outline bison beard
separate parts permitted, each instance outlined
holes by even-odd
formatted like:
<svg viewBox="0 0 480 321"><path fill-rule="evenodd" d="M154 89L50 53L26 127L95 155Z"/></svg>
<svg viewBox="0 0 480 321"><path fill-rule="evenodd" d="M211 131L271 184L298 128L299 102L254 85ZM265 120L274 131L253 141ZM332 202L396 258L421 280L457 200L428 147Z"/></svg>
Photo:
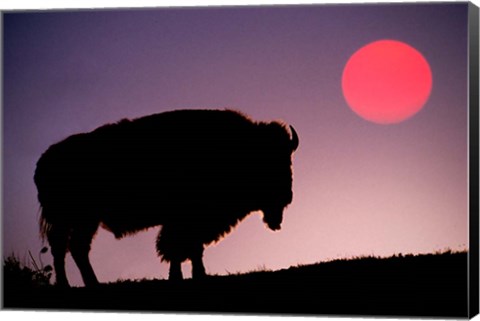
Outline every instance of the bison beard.
<svg viewBox="0 0 480 321"><path fill-rule="evenodd" d="M292 200L292 180L291 157L298 145L298 137L294 129L279 122L255 122L238 112L227 110L182 110L162 113L102 126L89 133L73 135L50 147L39 159L34 177L42 210L40 224L42 237L46 237L51 247L58 286L68 286L64 263L66 252L70 251L87 286L98 283L88 257L91 242L100 224L119 238L155 226L162 226L157 242L157 250L162 259L170 263L169 279L182 279L181 263L189 258L192 263L192 277L197 278L206 275L202 260L204 246L219 240L251 212L262 211L265 224L274 231L280 228L283 211Z"/></svg>

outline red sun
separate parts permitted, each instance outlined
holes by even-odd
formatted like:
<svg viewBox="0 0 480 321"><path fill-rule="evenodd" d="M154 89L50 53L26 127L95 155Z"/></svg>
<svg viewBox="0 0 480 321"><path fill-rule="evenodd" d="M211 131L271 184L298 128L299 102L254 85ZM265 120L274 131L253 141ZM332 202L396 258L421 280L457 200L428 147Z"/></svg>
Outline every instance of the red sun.
<svg viewBox="0 0 480 321"><path fill-rule="evenodd" d="M349 59L343 71L342 86L345 99L353 111L365 119L380 124L390 124L402 122L420 111L428 99L432 88L432 76L430 67L427 61L419 51L405 43L393 40L380 40L368 44L356 51Z"/></svg>

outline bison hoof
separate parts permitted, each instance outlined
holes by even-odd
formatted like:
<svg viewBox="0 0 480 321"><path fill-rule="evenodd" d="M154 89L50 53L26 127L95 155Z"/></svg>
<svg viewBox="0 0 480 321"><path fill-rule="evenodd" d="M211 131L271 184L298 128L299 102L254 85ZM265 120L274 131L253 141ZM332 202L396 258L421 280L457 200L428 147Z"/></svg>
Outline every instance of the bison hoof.
<svg viewBox="0 0 480 321"><path fill-rule="evenodd" d="M194 271L196 270L192 271L192 278L196 280L201 280L206 278L207 276L207 274L203 271L196 272Z"/></svg>
<svg viewBox="0 0 480 321"><path fill-rule="evenodd" d="M183 280L183 276L173 276L175 277L169 276L168 281L171 282L179 282Z"/></svg>
<svg viewBox="0 0 480 321"><path fill-rule="evenodd" d="M55 287L56 287L60 289L66 289L70 288L70 286L68 282L57 282L55 283Z"/></svg>
<svg viewBox="0 0 480 321"><path fill-rule="evenodd" d="M181 281L183 280L183 276L181 272L180 270L180 272L176 272L176 271L172 273L172 271L170 271L169 275L169 279L167 280L172 281Z"/></svg>
<svg viewBox="0 0 480 321"><path fill-rule="evenodd" d="M94 288L100 286L100 283L97 281L93 282L89 282L84 285L89 288Z"/></svg>

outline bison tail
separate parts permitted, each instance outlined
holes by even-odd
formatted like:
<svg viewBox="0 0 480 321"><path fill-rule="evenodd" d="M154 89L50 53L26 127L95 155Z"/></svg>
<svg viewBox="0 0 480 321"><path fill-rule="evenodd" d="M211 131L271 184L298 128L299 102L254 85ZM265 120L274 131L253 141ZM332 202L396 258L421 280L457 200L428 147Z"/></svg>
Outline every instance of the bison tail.
<svg viewBox="0 0 480 321"><path fill-rule="evenodd" d="M41 209L41 212L39 220L40 231L40 235L43 241L44 240L45 240L48 234L52 227L52 225L49 221L48 223L47 217L45 214L45 209Z"/></svg>

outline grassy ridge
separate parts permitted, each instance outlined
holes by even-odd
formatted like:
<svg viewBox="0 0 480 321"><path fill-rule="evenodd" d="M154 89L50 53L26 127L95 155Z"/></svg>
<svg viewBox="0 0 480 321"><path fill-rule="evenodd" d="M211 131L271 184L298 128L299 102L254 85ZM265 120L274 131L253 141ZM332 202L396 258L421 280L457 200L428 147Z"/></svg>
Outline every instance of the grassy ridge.
<svg viewBox="0 0 480 321"><path fill-rule="evenodd" d="M26 288L10 286L4 289L4 308L72 310L125 311L173 311L271 314L398 316L467 317L467 252L423 255L397 256L384 259L369 257L350 260L341 260L297 267L271 272L254 272L245 274L222 276L212 276L199 282L190 279L175 283L164 280L142 281L127 281L101 285L93 289L82 288L60 289L53 287Z"/></svg>

